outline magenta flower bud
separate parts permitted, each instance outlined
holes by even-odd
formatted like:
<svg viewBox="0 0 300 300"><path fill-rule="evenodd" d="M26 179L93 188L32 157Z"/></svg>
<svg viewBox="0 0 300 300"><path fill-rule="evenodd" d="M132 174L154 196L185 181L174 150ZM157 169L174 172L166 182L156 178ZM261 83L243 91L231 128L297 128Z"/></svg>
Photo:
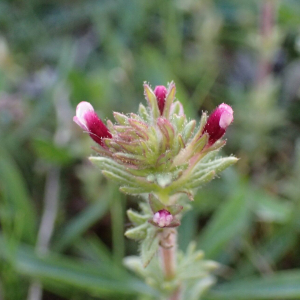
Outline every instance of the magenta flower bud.
<svg viewBox="0 0 300 300"><path fill-rule="evenodd" d="M78 104L76 110L76 116L73 117L73 121L77 123L81 128L88 132L90 136L94 141L102 146L104 146L103 138L111 138L112 136L108 129L102 121L95 112L93 107L90 103L83 101Z"/></svg>
<svg viewBox="0 0 300 300"><path fill-rule="evenodd" d="M156 86L154 92L155 95L157 99L158 105L161 115L163 114L167 92L167 90L165 86Z"/></svg>
<svg viewBox="0 0 300 300"><path fill-rule="evenodd" d="M158 226L162 228L168 226L172 223L173 219L173 215L168 211L164 209L163 209L156 212L153 217L153 222L158 225Z"/></svg>
<svg viewBox="0 0 300 300"><path fill-rule="evenodd" d="M209 133L209 138L208 145L210 146L212 145L224 135L228 126L232 123L233 119L233 112L232 108L228 105L224 103L220 105L211 113L203 130L203 132Z"/></svg>

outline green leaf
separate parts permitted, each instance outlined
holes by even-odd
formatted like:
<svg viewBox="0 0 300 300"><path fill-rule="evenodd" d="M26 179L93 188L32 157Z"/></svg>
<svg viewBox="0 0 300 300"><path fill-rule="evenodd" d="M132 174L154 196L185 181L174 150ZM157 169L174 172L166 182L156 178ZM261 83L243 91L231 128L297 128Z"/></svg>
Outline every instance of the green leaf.
<svg viewBox="0 0 300 300"><path fill-rule="evenodd" d="M168 88L168 91L166 97L163 113L163 116L167 119L169 119L170 112L171 106L175 98L176 91L176 87L174 83L175 82L171 82Z"/></svg>
<svg viewBox="0 0 300 300"><path fill-rule="evenodd" d="M106 213L108 209L108 205L111 193L109 190L108 192L104 193L100 199L96 202L92 204L85 209L70 221L61 229L55 241L54 245L55 251L62 251L78 238L89 228L94 224Z"/></svg>
<svg viewBox="0 0 300 300"><path fill-rule="evenodd" d="M146 84L144 84L144 90L145 96L148 102L150 108L151 108L153 119L155 120L160 116L160 112L158 106L157 100L155 95L151 88Z"/></svg>
<svg viewBox="0 0 300 300"><path fill-rule="evenodd" d="M195 128L196 122L197 121L193 120L191 121L184 127L182 135L184 142L186 143L191 136Z"/></svg>
<svg viewBox="0 0 300 300"><path fill-rule="evenodd" d="M162 139L163 145L164 143L163 149L168 145L170 148L173 143L174 137L174 133L175 135L174 129L171 123L167 120L163 118L158 118L157 123L157 125L161 132L163 137Z"/></svg>
<svg viewBox="0 0 300 300"><path fill-rule="evenodd" d="M102 263L101 265L92 263L84 262L57 255L54 256L50 255L43 259L37 257L30 251L22 249L16 257L15 269L18 274L36 279L42 282L43 285L60 287L65 289L68 288L70 295L77 291L81 291L97 297L107 297L115 295L134 295L138 294L151 295L155 295L155 291L151 288L139 280L133 277L122 269L117 269L109 264Z"/></svg>
<svg viewBox="0 0 300 300"><path fill-rule="evenodd" d="M9 234L22 239L25 241L33 241L36 233L36 217L32 203L25 183L22 174L12 158L4 148L0 147L0 170L1 194L2 198L0 216L3 230L10 230Z"/></svg>
<svg viewBox="0 0 300 300"><path fill-rule="evenodd" d="M198 153L200 153L206 145L208 141L208 134L206 133L202 135L203 136L199 138L191 143L192 148L193 152L193 154Z"/></svg>
<svg viewBox="0 0 300 300"><path fill-rule="evenodd" d="M192 177L193 179L198 177L203 176L203 174L207 173L213 170L214 172L215 170L216 174L221 172L235 163L239 160L235 157L231 156L232 157L226 157L218 159L216 159L213 161L205 163L200 162L194 168Z"/></svg>
<svg viewBox="0 0 300 300"><path fill-rule="evenodd" d="M200 161L199 163L206 163L211 161L216 157L219 152L219 150L213 150L215 151L211 151L206 154Z"/></svg>
<svg viewBox="0 0 300 300"><path fill-rule="evenodd" d="M215 177L216 173L214 170L200 177L190 181L184 185L184 188L189 189L199 188L202 185L209 182L210 181Z"/></svg>
<svg viewBox="0 0 300 300"><path fill-rule="evenodd" d="M126 194L136 195L145 193L145 188L137 187L122 186L118 189L122 192Z"/></svg>
<svg viewBox="0 0 300 300"><path fill-rule="evenodd" d="M184 295L184 299L195 300L203 299L201 298L203 295L216 281L215 278L212 276L208 276L204 278L199 280L199 279L195 281L194 285L190 287L189 285L187 289L186 290Z"/></svg>
<svg viewBox="0 0 300 300"><path fill-rule="evenodd" d="M197 153L198 153L197 157L201 157L200 154L201 151L207 143L208 139L208 134L205 134L200 137L200 136L197 138L194 137L192 141L188 144L186 148L181 150L177 156L175 157L174 162L173 164L176 166L183 164L186 162L193 156ZM195 164L197 163L196 161Z"/></svg>
<svg viewBox="0 0 300 300"><path fill-rule="evenodd" d="M150 119L150 115L149 115L147 110L144 105L140 104L139 105L139 114L144 121L148 123Z"/></svg>
<svg viewBox="0 0 300 300"><path fill-rule="evenodd" d="M171 107L172 109L172 113L173 117L177 115L184 118L185 120L185 116L184 115L180 115L182 108L182 106L180 102L179 101L175 101Z"/></svg>
<svg viewBox="0 0 300 300"><path fill-rule="evenodd" d="M130 124L128 122L128 117L123 114L116 112L113 113L113 114L116 121L121 125L126 125Z"/></svg>
<svg viewBox="0 0 300 300"><path fill-rule="evenodd" d="M166 208L164 204L162 204L156 196L152 194L150 194L149 197L149 202L152 212L154 213L158 212L158 211Z"/></svg>
<svg viewBox="0 0 300 300"><path fill-rule="evenodd" d="M126 185L126 186L137 187L137 185L135 182L135 176L132 176L134 175L128 173L125 168L121 165L112 160L112 159L104 157L89 157L90 161L101 169L102 169L102 173L107 177Z"/></svg>
<svg viewBox="0 0 300 300"><path fill-rule="evenodd" d="M140 225L146 222L150 217L150 215L143 215L130 209L128 210L127 211L127 215L130 221L135 224L138 225Z"/></svg>
<svg viewBox="0 0 300 300"><path fill-rule="evenodd" d="M300 270L295 270L291 271L281 271L267 277L256 277L250 278L243 280L239 280L229 283L222 284L218 286L208 293L207 299L214 300L233 300L259 300L268 299L272 300L277 299L300 299Z"/></svg>
<svg viewBox="0 0 300 300"><path fill-rule="evenodd" d="M47 140L44 138L36 138L32 141L32 145L37 155L38 156L48 162L59 165L65 165L71 162L73 159L69 152L67 148L61 148L56 146L51 140Z"/></svg>
<svg viewBox="0 0 300 300"><path fill-rule="evenodd" d="M200 124L198 130L193 138L193 142L194 141L198 140L202 135L204 133L202 132L207 121L207 117L208 118L206 113L204 112L203 112L201 117Z"/></svg>
<svg viewBox="0 0 300 300"><path fill-rule="evenodd" d="M147 235L145 239L141 242L141 255L142 263L144 267L147 267L153 257L158 249L159 245L159 239L156 228L155 228L152 226L147 229Z"/></svg>
<svg viewBox="0 0 300 300"><path fill-rule="evenodd" d="M111 226L112 230L113 253L114 261L119 262L121 265L122 260L125 255L124 226L124 212L125 198L122 194L121 195L117 189L113 189L114 193L110 203Z"/></svg>
<svg viewBox="0 0 300 300"><path fill-rule="evenodd" d="M136 256L129 256L124 258L123 262L126 267L127 268L134 272L141 277L143 277L145 274L145 270L142 265L140 257Z"/></svg>
<svg viewBox="0 0 300 300"><path fill-rule="evenodd" d="M113 172L108 171L104 170L103 172L102 170L103 175L110 179L114 180L120 183L120 184L124 184L129 186L130 187L138 187L137 184L132 181L130 181L123 177Z"/></svg>
<svg viewBox="0 0 300 300"><path fill-rule="evenodd" d="M247 226L249 217L249 210L247 206L245 191L244 187L241 183L240 189L234 192L229 200L225 201L219 208L215 213L213 217L208 224L204 229L203 232L199 238L198 245L199 248L204 250L207 257L210 258L216 258L231 241L235 238L242 234L245 230Z"/></svg>
<svg viewBox="0 0 300 300"><path fill-rule="evenodd" d="M173 204L175 205L171 205L167 206L167 209L173 216L178 214L183 210L183 206L178 204Z"/></svg>
<svg viewBox="0 0 300 300"><path fill-rule="evenodd" d="M143 224L129 229L125 232L125 236L128 238L136 240L141 240L146 238L147 234L147 230L149 226L148 222Z"/></svg>
<svg viewBox="0 0 300 300"><path fill-rule="evenodd" d="M258 191L254 191L250 199L253 206L255 212L260 219L261 220L267 222L275 222L284 223L289 220L292 212L292 203L288 202L287 201L268 194L265 192Z"/></svg>
<svg viewBox="0 0 300 300"><path fill-rule="evenodd" d="M279 229L278 229L267 239L260 244L255 246L255 250L259 257L263 257L267 262L271 262L275 263L281 259L288 251L293 251L297 244L297 235L299 230L299 226L297 223L299 218L298 214L298 210L294 210L293 214L295 215L285 224ZM257 267L249 258L244 258L239 264L237 270L237 276L245 276L254 273Z"/></svg>
<svg viewBox="0 0 300 300"><path fill-rule="evenodd" d="M76 243L74 243L74 247L77 251L75 252L79 252L81 256L93 261L96 263L100 264L103 262L109 263L112 262L112 255L110 250L95 233L94 235L85 236L81 238L76 239Z"/></svg>
<svg viewBox="0 0 300 300"><path fill-rule="evenodd" d="M185 116L181 116L174 114L172 120L172 122L175 126L177 130L177 132L181 132L182 130L186 119Z"/></svg>

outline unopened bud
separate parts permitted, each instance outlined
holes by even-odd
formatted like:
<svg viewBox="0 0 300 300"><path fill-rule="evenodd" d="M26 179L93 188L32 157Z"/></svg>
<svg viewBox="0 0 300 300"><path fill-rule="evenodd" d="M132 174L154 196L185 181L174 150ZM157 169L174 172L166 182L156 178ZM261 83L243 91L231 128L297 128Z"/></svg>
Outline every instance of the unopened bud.
<svg viewBox="0 0 300 300"><path fill-rule="evenodd" d="M228 126L232 123L233 119L233 112L232 108L228 105L224 103L220 105L211 113L203 130L204 134L205 132L209 134L209 138L208 145L212 145L224 135Z"/></svg>
<svg viewBox="0 0 300 300"><path fill-rule="evenodd" d="M93 106L89 103L84 101L78 104L76 110L76 116L73 117L73 121L77 123L80 127L88 132L90 136L94 141L102 146L104 146L103 138L111 138L112 136L108 129L102 121L97 115L94 110Z"/></svg>
<svg viewBox="0 0 300 300"><path fill-rule="evenodd" d="M158 105L161 115L163 114L167 92L167 90L165 86L156 86L154 92L155 95L157 99Z"/></svg>
<svg viewBox="0 0 300 300"><path fill-rule="evenodd" d="M153 222L158 225L158 226L162 228L168 226L172 223L173 219L173 215L165 209L162 209L155 213L153 217Z"/></svg>

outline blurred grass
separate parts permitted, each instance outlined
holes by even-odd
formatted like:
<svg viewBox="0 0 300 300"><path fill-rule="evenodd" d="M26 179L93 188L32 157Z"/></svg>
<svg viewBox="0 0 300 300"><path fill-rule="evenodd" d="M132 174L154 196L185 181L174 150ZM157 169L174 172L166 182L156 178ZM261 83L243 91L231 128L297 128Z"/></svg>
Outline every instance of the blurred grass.
<svg viewBox="0 0 300 300"><path fill-rule="evenodd" d="M201 0L131 1L82 1L2 0L0 4L0 227L0 299L22 300L26 298L31 280L39 280L45 290L43 299L150 299L155 292L127 272L120 263L124 255L136 253L138 246L124 239L125 207L136 206L136 199L122 195L95 170L86 159L91 153L91 141L72 122L76 104L85 100L91 102L103 119L112 118L112 111L135 112L143 97L142 83L147 80L154 86L175 80L177 87L177 97L184 105L188 118L198 118L202 110L211 110L223 101L231 104L235 111L235 121L227 134L226 154L233 153L241 158L238 164L199 192L193 204L193 209L182 221L179 240L181 248L185 248L191 239L195 239L208 256L223 264L218 283L208 295L207 299L299 299L299 211L300 149L299 144L300 88L300 39L299 22L300 4L298 0L274 1ZM47 174L54 167L60 168L59 187L59 207L48 254L42 256L34 249L41 220ZM263 8L270 3L272 19L264 19ZM269 30L262 29L265 21Z"/></svg>

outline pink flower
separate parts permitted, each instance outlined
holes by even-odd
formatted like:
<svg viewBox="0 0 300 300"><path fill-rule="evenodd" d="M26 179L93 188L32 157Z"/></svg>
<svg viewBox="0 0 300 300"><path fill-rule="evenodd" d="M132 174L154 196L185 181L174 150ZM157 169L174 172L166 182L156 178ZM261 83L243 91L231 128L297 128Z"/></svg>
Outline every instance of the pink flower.
<svg viewBox="0 0 300 300"><path fill-rule="evenodd" d="M90 136L94 141L104 147L103 138L111 138L112 136L108 129L102 121L97 115L94 110L93 106L89 103L84 101L78 104L76 110L76 116L73 117L73 121L77 123L81 128L88 132Z"/></svg>
<svg viewBox="0 0 300 300"><path fill-rule="evenodd" d="M163 209L156 212L153 217L153 222L157 225L162 228L165 227L169 226L172 222L173 220L173 216L170 212L165 209Z"/></svg>
<svg viewBox="0 0 300 300"><path fill-rule="evenodd" d="M211 114L208 119L203 131L203 132L207 132L209 134L209 138L208 145L210 146L212 145L224 135L228 126L232 123L233 119L233 112L232 108L228 105L224 103L220 105L211 113Z"/></svg>
<svg viewBox="0 0 300 300"><path fill-rule="evenodd" d="M163 114L167 92L167 90L165 86L156 86L154 92L155 95L157 99L158 105L161 115Z"/></svg>

